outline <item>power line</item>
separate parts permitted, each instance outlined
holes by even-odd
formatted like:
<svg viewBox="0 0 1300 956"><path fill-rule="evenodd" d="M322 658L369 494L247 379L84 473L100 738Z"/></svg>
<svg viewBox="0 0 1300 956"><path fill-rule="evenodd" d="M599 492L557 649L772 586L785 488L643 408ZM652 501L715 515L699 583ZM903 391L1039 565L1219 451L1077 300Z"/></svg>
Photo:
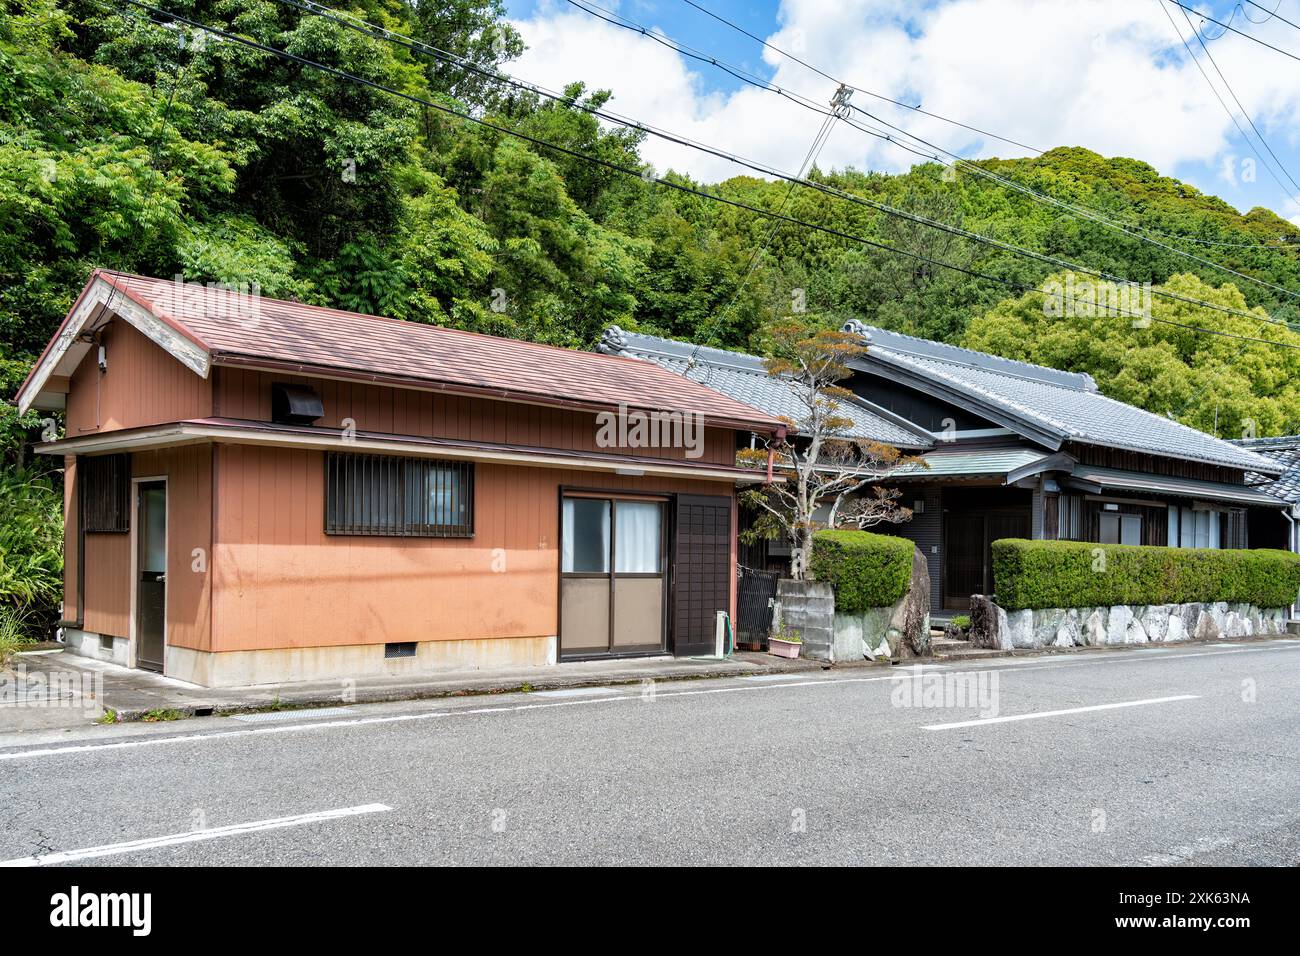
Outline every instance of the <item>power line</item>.
<svg viewBox="0 0 1300 956"><path fill-rule="evenodd" d="M884 95L849 84L841 84L847 86L854 91L939 120L975 133L1041 154L1044 150L958 121L894 99ZM710 17L729 26L784 57L800 65L822 77L837 83L841 81L806 61L777 47L765 39L754 34L699 4L691 0L684 0L687 4Z"/></svg>
<svg viewBox="0 0 1300 956"><path fill-rule="evenodd" d="M238 35L179 14L163 10L137 0L123 0L131 6L184 23L245 47L272 55L458 118L552 151L591 163L686 194L715 201L771 219L778 220L961 273L1022 291L1068 301L1070 297L1063 293L1052 292L1002 277L992 275L922 254L898 248L838 229L809 222L660 177L647 175L645 171L577 151L467 113L456 108L401 91L377 82ZM1300 350L1300 345L1286 342L1201 327L1116 308L1113 313L1151 321L1200 333Z"/></svg>
<svg viewBox="0 0 1300 956"><path fill-rule="evenodd" d="M504 83L564 102L599 118L642 131L678 145L682 145L747 168L752 171L791 183L778 212L783 209L795 187L801 185L864 207L1063 269L1067 269L1100 279L1126 285L1136 284L1124 277L1094 269L1062 258L1041 253L907 211L822 183L789 174L774 168L605 110L585 105L505 74L491 74L469 60L464 66ZM342 15L311 0L278 0L284 4L324 17L354 31L394 43L416 52L425 51L449 62L464 61L461 57L398 34L351 15ZM1166 290L1152 290L1152 294L1175 301L1290 328L1287 322L1212 303ZM837 93L836 108L829 112L813 148L819 152L833 119L846 117L848 100ZM750 262L745 281L757 262L757 250ZM775 228L775 222L768 234L768 241ZM810 148L809 159L816 154Z"/></svg>
<svg viewBox="0 0 1300 956"><path fill-rule="evenodd" d="M1164 0L1181 8L1185 11L1197 14L1204 20L1221 27L1230 32L1234 33L1294 60L1300 62L1300 56L1266 42L1250 34L1235 28L1212 17L1201 13L1193 8L1185 5L1179 0Z"/></svg>
<svg viewBox="0 0 1300 956"><path fill-rule="evenodd" d="M1251 6L1261 10L1268 14L1263 20L1257 21L1252 20L1253 23L1263 23L1270 19L1276 19L1296 29L1300 30L1300 26L1278 14L1276 9L1270 10L1251 0L1244 0L1244 2ZM1281 0L1279 0L1278 5L1280 8Z"/></svg>
<svg viewBox="0 0 1300 956"><path fill-rule="evenodd" d="M1289 248L1296 248L1295 244L1282 240L1277 243L1239 243L1200 239L1122 222L1090 208L1044 193L1017 181L997 174L972 161L866 111L861 111L871 119L937 152L933 153L922 152L908 146L892 136L862 126L858 128L924 159L947 164L946 155L953 163L969 169L976 175L1025 194L1041 202L1070 212L1078 216L1127 234L1132 238L1159 246L1175 254L1230 273L1251 282L1260 283L1293 296L1294 292L1238 272L1211 260L1205 260L1183 250L1175 249L1141 234L1143 232L1185 242L1222 247L1263 250Z"/></svg>
<svg viewBox="0 0 1300 956"><path fill-rule="evenodd" d="M991 132L961 123L950 119L868 91L835 77L812 64L770 43L727 18L707 9L692 0L683 0L689 4L717 21L750 38L779 54L829 80L905 108L910 109L999 140L1021 146L1026 145ZM1049 201L1097 217L1097 221L1105 220L1128 229L1164 236L1186 242L1225 247L1253 248L1269 248L1270 243L1232 243L1201 239L1167 232L1149 227L1120 223L1094 210L1074 205L1036 191L1012 180L993 177L1004 184ZM868 117L947 155L956 161L972 166L982 174L993 175L956 154L919 138L902 128L889 123L853 104L851 109ZM859 127L864 131L890 142L899 147L928 160L944 162L940 157L916 152L889 136ZM618 14L611 14L627 22L621 23L600 16L613 24L637 32L646 33L646 27ZM695 58L718 65L734 75L735 68L705 56ZM569 0L574 5L586 10L582 4ZM1043 152L1039 149L1024 146L1034 152ZM658 40L659 34L646 34ZM1288 245L1284 241L1278 245ZM1182 254L1179 250L1171 250Z"/></svg>
<svg viewBox="0 0 1300 956"><path fill-rule="evenodd" d="M762 243L754 250L743 276L727 306L722 311L718 317L723 318L732 310L756 268L760 258L765 252L778 226L777 221L773 220L770 224ZM824 120L797 174L800 179L805 175L828 140L834 124L834 117L830 116ZM792 180L776 209L778 213L783 212L798 184Z"/></svg>
<svg viewBox="0 0 1300 956"><path fill-rule="evenodd" d="M1284 193L1291 193L1264 158L1255 147L1232 111L1227 105L1175 22L1167 7L1161 0L1156 0L1188 53L1189 57L1196 66L1220 104L1242 137ZM1206 43L1184 9L1181 13L1207 57L1259 140L1282 171L1296 188L1300 187L1278 158L1260 132L1215 61Z"/></svg>
<svg viewBox="0 0 1300 956"><path fill-rule="evenodd" d="M1065 202L989 172L947 150L891 124L856 106L849 108L900 132L904 135L952 157L958 162L977 170L984 176L1058 207L1074 211L1088 219L1124 233L1137 240L1147 242L1174 254L1249 282L1293 298L1300 298L1300 294L1284 287L1258 278L1144 235L1125 225L1093 211ZM826 112L805 97L769 83L715 58L695 51L662 33L658 33L620 14L605 10L609 16L604 16L576 0L566 0L571 4L606 22L640 34L691 58L710 64L757 87L774 92L817 112ZM943 162L938 156L926 156L900 143L891 136L874 131L848 120L849 124L925 158ZM734 27L742 32L744 28Z"/></svg>

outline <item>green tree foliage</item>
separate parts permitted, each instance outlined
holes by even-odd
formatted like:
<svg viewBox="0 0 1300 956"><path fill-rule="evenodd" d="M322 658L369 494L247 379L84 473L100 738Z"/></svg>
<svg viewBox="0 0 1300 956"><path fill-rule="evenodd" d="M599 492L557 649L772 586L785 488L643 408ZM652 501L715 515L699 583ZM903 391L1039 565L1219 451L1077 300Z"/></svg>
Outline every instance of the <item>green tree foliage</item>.
<svg viewBox="0 0 1300 956"><path fill-rule="evenodd" d="M651 170L642 153L645 134L599 122L590 110L619 107L606 90L588 90L576 75L557 103L274 0L155 0L158 6L361 78L652 177L624 174L321 71L107 0L0 0L0 385L10 397L94 267L258 286L261 294L575 347L590 347L608 323L724 347L767 352L790 320L821 332L852 319L1091 372L1109 393L1227 435L1252 417L1261 436L1295 427L1295 362L1273 346L1239 348L1197 333L1040 321L1003 285L916 260L927 256L1033 289L1049 278L1053 267L889 216L815 189L741 175L714 185L669 170ZM809 176L830 187L1139 281L1180 285L1200 295L1298 322L1297 299L1043 205L970 171L927 163L901 175L815 168ZM981 168L1140 227L1227 245L1170 244L1281 287L1300 288L1300 266L1295 227L1263 208L1243 214L1140 162L1063 147L1029 160L982 160ZM495 71L524 49L499 0L337 0L331 6ZM0 452L6 468L49 468L26 451L43 422L0 411ZM890 245L911 258L656 185L653 177ZM1171 311L1199 326L1225 328L1218 313Z"/></svg>
<svg viewBox="0 0 1300 956"><path fill-rule="evenodd" d="M1099 294L1107 287L1087 276L1064 273L1051 276L1040 291L1005 301L971 322L961 342L968 347L1057 368L1091 373L1104 394L1225 438L1285 433L1300 429L1300 332L1272 323L1262 307L1250 310L1257 318L1232 315L1153 294L1149 300L1150 320L1119 313L1112 296ZM1234 285L1213 286L1190 274L1178 274L1154 288L1246 313L1250 307ZM1192 328L1207 329L1263 341L1200 333ZM1125 312L1141 311L1131 297Z"/></svg>

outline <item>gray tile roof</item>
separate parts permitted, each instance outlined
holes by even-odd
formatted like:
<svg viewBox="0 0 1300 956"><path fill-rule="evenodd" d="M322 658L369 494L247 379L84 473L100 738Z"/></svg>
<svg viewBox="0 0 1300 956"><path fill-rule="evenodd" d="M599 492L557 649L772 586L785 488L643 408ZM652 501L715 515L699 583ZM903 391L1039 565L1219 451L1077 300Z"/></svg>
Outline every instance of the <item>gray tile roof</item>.
<svg viewBox="0 0 1300 956"><path fill-rule="evenodd" d="M624 330L613 326L607 328L597 348L599 352L643 359L769 414L798 421L808 413L794 390L800 387L789 381L781 381L768 376L763 358ZM850 437L878 441L908 449L929 448L935 443L933 437L923 430L882 409L874 409L860 402L841 402L845 416L853 421Z"/></svg>
<svg viewBox="0 0 1300 956"><path fill-rule="evenodd" d="M1102 395L1091 375L1070 373L930 341L851 322L843 329L865 336L869 353L854 364L910 371L924 379L975 399L979 404L1054 435L1059 439L1264 472L1277 470L1275 463L1243 447Z"/></svg>
<svg viewBox="0 0 1300 956"><path fill-rule="evenodd" d="M1274 460L1278 465L1287 469L1280 477L1266 476L1251 472L1247 477L1248 482L1259 485L1261 489L1276 497L1293 504L1300 504L1300 434L1273 438L1239 440L1234 443Z"/></svg>

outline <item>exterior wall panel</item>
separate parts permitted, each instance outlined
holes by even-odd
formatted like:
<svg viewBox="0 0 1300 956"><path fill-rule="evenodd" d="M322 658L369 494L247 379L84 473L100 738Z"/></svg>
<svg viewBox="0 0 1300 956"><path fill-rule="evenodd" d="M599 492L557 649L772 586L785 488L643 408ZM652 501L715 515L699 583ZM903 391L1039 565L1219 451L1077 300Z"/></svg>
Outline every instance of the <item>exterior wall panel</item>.
<svg viewBox="0 0 1300 956"><path fill-rule="evenodd" d="M102 333L108 371L100 373L96 348L91 349L71 377L66 409L66 434L69 439L92 433L208 416L212 407L211 381L202 379L125 321L115 319Z"/></svg>
<svg viewBox="0 0 1300 956"><path fill-rule="evenodd" d="M131 571L130 535L119 533L88 533L85 537L85 597L84 630L97 634L128 638L130 631L130 601Z"/></svg>
<svg viewBox="0 0 1300 956"><path fill-rule="evenodd" d="M631 492L733 495L729 483L631 476L481 463L476 467L474 538L405 538L324 534L324 452L223 445L218 447L213 609L213 651L545 636L556 634L558 624L560 488L565 487Z"/></svg>
<svg viewBox="0 0 1300 956"><path fill-rule="evenodd" d="M64 551L64 596L62 618L67 621L75 621L79 619L82 610L79 604L79 539L78 532L79 510L78 506L79 494L76 471L76 455L64 456L64 478L63 495L64 533L63 537Z"/></svg>
<svg viewBox="0 0 1300 956"><path fill-rule="evenodd" d="M212 455L211 446L188 446L179 448L137 453L132 456L132 477L166 477L168 481L167 644L202 650L210 649ZM85 596L84 631L124 638L129 638L133 580L132 537L131 533L87 533L85 537ZM76 604L75 574L70 582L65 576L65 602ZM203 557L196 570L195 549L202 549ZM134 504L132 500L131 525L135 524Z"/></svg>
<svg viewBox="0 0 1300 956"><path fill-rule="evenodd" d="M598 427L596 413L325 379L307 378L228 367L217 368L214 413L220 417L261 421L271 420L271 387L275 382L293 382L311 385L321 396L325 416L315 425L341 429L349 418L358 431L487 442L593 452L608 452L654 458L731 465L735 464L735 433L732 429L704 428L702 456L686 460L685 449L646 447L608 449L597 446Z"/></svg>

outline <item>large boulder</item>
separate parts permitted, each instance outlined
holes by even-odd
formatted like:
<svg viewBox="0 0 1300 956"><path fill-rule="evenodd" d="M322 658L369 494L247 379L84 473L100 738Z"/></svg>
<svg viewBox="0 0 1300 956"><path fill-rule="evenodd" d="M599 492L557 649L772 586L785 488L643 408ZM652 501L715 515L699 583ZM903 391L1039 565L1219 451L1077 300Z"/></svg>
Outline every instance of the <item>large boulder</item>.
<svg viewBox="0 0 1300 956"><path fill-rule="evenodd" d="M900 639L896 655L901 657L926 656L931 655L930 612L931 592L927 561L919 548L914 548L911 579L908 591L896 605L890 624L890 629L899 631Z"/></svg>
<svg viewBox="0 0 1300 956"><path fill-rule="evenodd" d="M829 655L823 659L840 662L869 658L873 660L922 657L931 655L930 618L930 584L927 564L919 549L914 549L910 585L904 596L893 605L867 609L860 612L834 612L834 637ZM810 649L806 647L804 652L807 656Z"/></svg>
<svg viewBox="0 0 1300 956"><path fill-rule="evenodd" d="M971 621L969 637L971 643L978 647L990 649L1011 650L1012 646L1008 636L1008 616L1006 611L984 595L975 594L971 596Z"/></svg>

